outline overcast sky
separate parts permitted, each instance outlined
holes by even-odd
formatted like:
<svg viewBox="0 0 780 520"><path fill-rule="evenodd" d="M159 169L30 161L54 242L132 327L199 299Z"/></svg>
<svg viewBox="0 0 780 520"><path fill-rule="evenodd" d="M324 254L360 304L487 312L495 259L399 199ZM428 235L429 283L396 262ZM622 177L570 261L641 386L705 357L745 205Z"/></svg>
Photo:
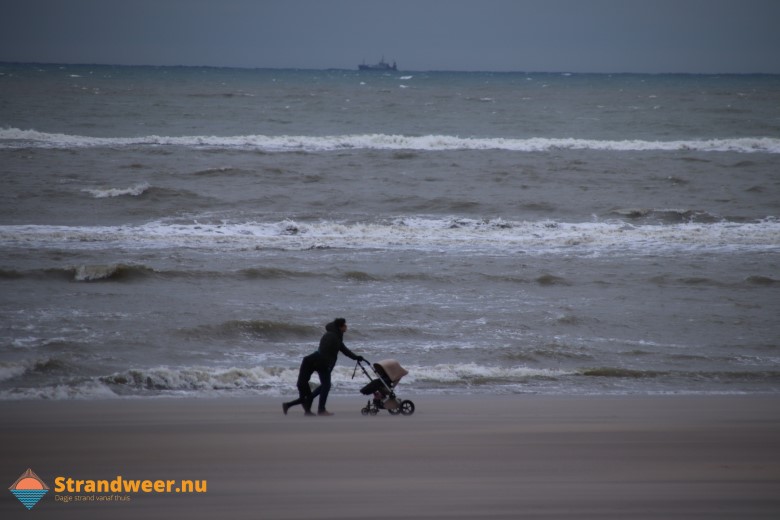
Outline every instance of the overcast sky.
<svg viewBox="0 0 780 520"><path fill-rule="evenodd" d="M355 68L360 62L397 61L400 70L452 70L608 72L780 73L780 0L243 0L0 0L0 61L25 62L170 65L290 68Z"/></svg>

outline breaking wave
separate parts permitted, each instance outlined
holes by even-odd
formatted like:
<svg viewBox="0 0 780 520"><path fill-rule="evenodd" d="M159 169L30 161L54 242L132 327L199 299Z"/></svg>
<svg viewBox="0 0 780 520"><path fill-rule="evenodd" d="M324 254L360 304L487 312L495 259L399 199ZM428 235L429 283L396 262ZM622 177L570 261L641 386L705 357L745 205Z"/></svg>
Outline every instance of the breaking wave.
<svg viewBox="0 0 780 520"><path fill-rule="evenodd" d="M630 139L622 140L594 140L590 139L537 137L531 138L484 138L435 135L414 136L379 134L354 134L327 136L255 135L223 136L159 136L155 135L134 137L97 137L50 133L14 128L0 129L0 148L45 148L144 147L177 146L210 149L235 149L268 152L319 152L360 149L409 151L485 150L502 150L524 152L540 152L563 149L570 150L625 151L681 151L759 153L780 153L780 138L756 137L663 141L654 141Z"/></svg>
<svg viewBox="0 0 780 520"><path fill-rule="evenodd" d="M109 198L125 196L132 196L136 197L142 195L150 189L150 184L145 182L126 188L115 188L93 189L83 189L82 191L90 194L95 198Z"/></svg>
<svg viewBox="0 0 780 520"><path fill-rule="evenodd" d="M108 264L106 265L81 265L73 268L74 276L74 281L125 280L135 278L139 278L149 276L154 271L144 266L136 266L121 264Z"/></svg>
<svg viewBox="0 0 780 520"><path fill-rule="evenodd" d="M70 382L34 388L19 387L0 392L0 399L51 399L96 398L126 396L187 396L250 395L254 394L275 395L296 394L295 386L298 375L298 367L264 366L244 367L177 367L159 366L147 368L134 368L92 378L75 378ZM474 363L461 364L445 364L426 367L408 366L410 373L404 380L404 393L415 390L435 393L439 390L476 389L482 388L489 391L497 386L521 384L533 380L549 380L577 374L570 371L516 367L485 366ZM365 384L365 378L352 378L354 367L340 365L333 372L334 394L359 395L357 390Z"/></svg>
<svg viewBox="0 0 780 520"><path fill-rule="evenodd" d="M83 265L55 268L36 269L24 271L0 269L0 279L57 279L80 282L109 281L131 281L146 278L155 274L154 270L143 265L131 265L119 263L105 264Z"/></svg>
<svg viewBox="0 0 780 520"><path fill-rule="evenodd" d="M409 372L399 387L402 395L467 393L480 394L543 392L547 394L571 393L574 380L583 384L577 392L583 394L619 394L665 392L663 381L683 379L691 383L679 392L723 393L700 388L702 382L713 382L744 387L769 381L780 384L780 372L770 370L756 371L697 371L641 370L617 367L575 368L568 369L538 368L523 366L502 366L463 363L425 366L405 365ZM295 395L298 366L270 366L246 367L209 367L201 366L132 368L96 377L78 377L43 386L18 386L0 391L0 399L88 399L117 397L198 396ZM366 383L364 378L352 378L353 366L338 365L333 373L333 394L352 395L359 401L359 389ZM0 365L0 372L7 381L28 373L60 369L39 363L26 365ZM647 387L641 389L628 383L644 380Z"/></svg>
<svg viewBox="0 0 780 520"><path fill-rule="evenodd" d="M267 369L262 367L248 368L231 368L219 369L200 367L174 369L166 367L159 367L145 370L137 369L126 371L99 378L101 382L120 395L136 391L183 391L266 390L283 385L294 385L298 369Z"/></svg>
<svg viewBox="0 0 780 520"><path fill-rule="evenodd" d="M0 226L0 245L23 247L54 247L65 244L70 248L96 249L119 247L131 249L184 247L215 251L310 250L335 248L356 249L486 252L522 252L526 254L592 254L610 253L653 254L691 250L732 252L743 251L777 252L780 247L780 220L772 218L754 222L680 223L665 225L605 222L566 223L550 221L519 221L409 217L372 222L343 223L326 221L313 223L269 222L220 223L216 224L154 222L136 226L58 226L16 225ZM128 266L116 265L77 268L75 278L81 281L108 279L128 273ZM294 274L289 272L271 272L260 270L241 273L248 277L274 277ZM538 283L547 284L560 282L542 278ZM361 273L353 272L346 275L361 278ZM767 281L757 280L760 285Z"/></svg>

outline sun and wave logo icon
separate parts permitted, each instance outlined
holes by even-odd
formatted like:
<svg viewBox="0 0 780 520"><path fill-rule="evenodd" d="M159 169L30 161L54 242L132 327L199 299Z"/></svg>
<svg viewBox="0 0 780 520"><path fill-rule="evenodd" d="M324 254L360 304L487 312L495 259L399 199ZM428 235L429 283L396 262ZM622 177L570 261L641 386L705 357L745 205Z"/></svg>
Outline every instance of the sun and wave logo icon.
<svg viewBox="0 0 780 520"><path fill-rule="evenodd" d="M27 469L14 483L9 489L28 510L32 509L49 490L49 488L44 481L37 476L31 469Z"/></svg>

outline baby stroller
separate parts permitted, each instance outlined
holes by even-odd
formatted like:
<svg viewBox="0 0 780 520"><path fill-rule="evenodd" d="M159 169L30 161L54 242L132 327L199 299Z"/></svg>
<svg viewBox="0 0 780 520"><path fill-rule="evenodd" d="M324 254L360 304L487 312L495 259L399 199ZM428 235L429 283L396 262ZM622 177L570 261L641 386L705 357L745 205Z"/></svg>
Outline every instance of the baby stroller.
<svg viewBox="0 0 780 520"><path fill-rule="evenodd" d="M388 359L372 364L366 363L376 377L375 380L360 360L358 360L353 375L353 380L358 366L371 381L359 391L364 395L374 395L361 410L362 415L376 415L380 410L385 409L392 415L412 415L416 409L414 403L409 400L399 400L394 393L394 388L398 383L408 372L396 360Z"/></svg>

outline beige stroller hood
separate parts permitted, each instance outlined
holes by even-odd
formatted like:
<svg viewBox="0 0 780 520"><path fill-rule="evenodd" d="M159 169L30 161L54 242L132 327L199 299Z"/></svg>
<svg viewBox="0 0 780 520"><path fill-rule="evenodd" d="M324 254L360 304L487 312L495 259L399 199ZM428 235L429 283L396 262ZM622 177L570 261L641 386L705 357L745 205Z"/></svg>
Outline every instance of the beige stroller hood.
<svg viewBox="0 0 780 520"><path fill-rule="evenodd" d="M386 359L373 364L378 373L383 373L387 375L393 384L397 384L404 376L408 374L408 371L401 366L399 362L393 359Z"/></svg>

